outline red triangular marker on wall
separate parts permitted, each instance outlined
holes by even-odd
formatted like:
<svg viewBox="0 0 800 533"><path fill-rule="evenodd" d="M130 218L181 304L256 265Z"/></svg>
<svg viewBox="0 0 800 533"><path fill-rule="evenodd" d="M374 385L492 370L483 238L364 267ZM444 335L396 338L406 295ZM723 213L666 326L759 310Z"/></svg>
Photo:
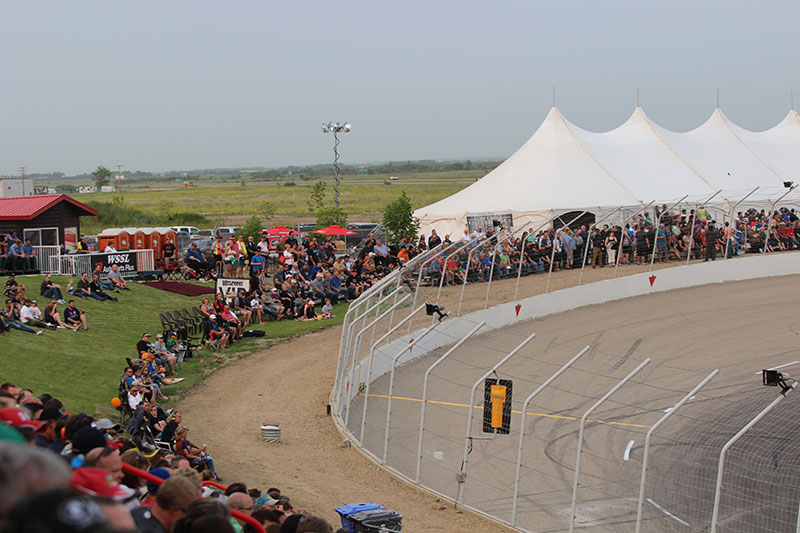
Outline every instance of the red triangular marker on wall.
<svg viewBox="0 0 800 533"><path fill-rule="evenodd" d="M515 307L516 316L518 317L521 308L521 304L517 304Z"/></svg>
<svg viewBox="0 0 800 533"><path fill-rule="evenodd" d="M648 278L651 286L652 287L656 278L656 275L652 275Z"/></svg>

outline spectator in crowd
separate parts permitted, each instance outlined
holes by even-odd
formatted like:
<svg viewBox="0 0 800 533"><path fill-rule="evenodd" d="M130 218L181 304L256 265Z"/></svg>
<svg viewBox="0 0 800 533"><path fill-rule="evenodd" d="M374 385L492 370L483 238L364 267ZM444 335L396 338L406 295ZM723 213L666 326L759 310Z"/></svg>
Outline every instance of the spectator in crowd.
<svg viewBox="0 0 800 533"><path fill-rule="evenodd" d="M64 321L67 326L77 330L83 329L84 331L88 330L87 320L84 312L79 310L76 306L74 300L69 300L67 307L64 312Z"/></svg>
<svg viewBox="0 0 800 533"><path fill-rule="evenodd" d="M42 331L34 329L21 323L19 304L13 303L11 299L6 299L5 306L0 313L0 320L2 320L6 328L11 328L30 333L41 335Z"/></svg>
<svg viewBox="0 0 800 533"><path fill-rule="evenodd" d="M217 319L217 315L212 313L207 319L205 324L207 340L212 341L219 340L219 346L223 349L227 347L229 340L229 334L220 327Z"/></svg>
<svg viewBox="0 0 800 533"><path fill-rule="evenodd" d="M63 296L60 285L53 283L51 274L46 274L40 288L40 295L46 298L52 298L58 300L58 303L64 304Z"/></svg>
<svg viewBox="0 0 800 533"><path fill-rule="evenodd" d="M4 295L15 303L20 303L26 299L27 297L25 293L25 285L17 283L15 274L11 273L5 283L4 290Z"/></svg>
<svg viewBox="0 0 800 533"><path fill-rule="evenodd" d="M170 263L173 259L175 257L176 247L171 238L168 238L162 246L162 254L166 266L169 267Z"/></svg>
<svg viewBox="0 0 800 533"><path fill-rule="evenodd" d="M212 457L208 455L206 445L198 446L188 440L188 428L182 426L177 429L175 433L175 453L186 457L192 465L199 465L201 464L207 468L215 481L219 482L221 479L217 474L214 467L214 461Z"/></svg>
<svg viewBox="0 0 800 533"><path fill-rule="evenodd" d="M54 325L62 329L71 329L75 330L78 328L68 326L63 322L57 308L58 302L55 300L51 300L44 309L43 312L43 319L46 323Z"/></svg>
<svg viewBox="0 0 800 533"><path fill-rule="evenodd" d="M197 481L181 476L169 476L157 490L155 500L155 505L148 507L142 506L135 509L131 512L136 526L141 533L167 533L171 531L176 522L186 514L186 510L197 500L201 499L202 495L201 486Z"/></svg>
<svg viewBox="0 0 800 533"><path fill-rule="evenodd" d="M41 328L52 329L56 329L56 325L44 322L41 311L38 307L38 302L35 300L26 300L20 310L20 319L22 323L28 326L35 326Z"/></svg>
<svg viewBox="0 0 800 533"><path fill-rule="evenodd" d="M223 503L216 499L210 498L204 498L192 502L186 509L185 515L176 521L171 533L233 533L236 531L229 521L231 516L229 508Z"/></svg>
<svg viewBox="0 0 800 533"><path fill-rule="evenodd" d="M196 243L192 243L186 254L186 266L194 270L200 275L204 275L206 271L206 264L205 259L201 251L197 247Z"/></svg>
<svg viewBox="0 0 800 533"><path fill-rule="evenodd" d="M119 271L118 265L114 264L108 274L107 279L110 284L111 284L113 289L118 291L123 290L129 290L128 283L122 276L122 275Z"/></svg>

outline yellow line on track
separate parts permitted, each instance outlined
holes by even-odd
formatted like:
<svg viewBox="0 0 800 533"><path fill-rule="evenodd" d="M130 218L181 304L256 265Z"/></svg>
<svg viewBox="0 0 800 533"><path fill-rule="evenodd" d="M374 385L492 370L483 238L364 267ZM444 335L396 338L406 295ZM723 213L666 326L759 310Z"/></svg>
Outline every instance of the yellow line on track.
<svg viewBox="0 0 800 533"><path fill-rule="evenodd" d="M595 419L587 419L588 422L627 427L631 427L648 429L652 426L647 425L619 422L610 421ZM576 417L543 413L527 412L526 415L531 416L564 420L575 421L580 421L580 418ZM459 407L470 407L466 404L441 401L428 400L429 404ZM422 403L422 398L414 398L397 396L393 396L393 400L398 400ZM370 394L369 397L389 399L389 395L374 394ZM518 410L512 410L512 414L523 414ZM476 405L474 409L483 409L483 407ZM360 393L357 395L363 397L365 394Z"/></svg>

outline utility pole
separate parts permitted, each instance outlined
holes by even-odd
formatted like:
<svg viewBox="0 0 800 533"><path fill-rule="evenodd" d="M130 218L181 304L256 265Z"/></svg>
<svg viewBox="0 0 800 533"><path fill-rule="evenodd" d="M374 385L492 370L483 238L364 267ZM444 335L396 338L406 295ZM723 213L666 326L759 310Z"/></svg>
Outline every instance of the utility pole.
<svg viewBox="0 0 800 533"><path fill-rule="evenodd" d="M25 195L25 173L26 167L22 166L24 167L19 167L20 172L21 170L22 188L22 194L23 198Z"/></svg>
<svg viewBox="0 0 800 533"><path fill-rule="evenodd" d="M117 186L117 192L121 194L121 181L122 177L121 170L121 165L117 164L118 169L118 172L116 176Z"/></svg>

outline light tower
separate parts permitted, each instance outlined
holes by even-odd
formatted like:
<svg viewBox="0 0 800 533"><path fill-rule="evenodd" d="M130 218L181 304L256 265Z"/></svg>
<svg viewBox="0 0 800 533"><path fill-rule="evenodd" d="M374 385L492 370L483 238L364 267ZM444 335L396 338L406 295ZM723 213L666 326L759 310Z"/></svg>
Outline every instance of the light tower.
<svg viewBox="0 0 800 533"><path fill-rule="evenodd" d="M321 127L324 133L333 133L334 137L334 181L334 195L335 207L339 208L339 189L340 179L339 175L340 169L338 163L339 156L338 151L339 140L338 135L340 133L347 133L351 131L351 124L348 122L341 124L337 122L330 122L326 124L324 122Z"/></svg>

